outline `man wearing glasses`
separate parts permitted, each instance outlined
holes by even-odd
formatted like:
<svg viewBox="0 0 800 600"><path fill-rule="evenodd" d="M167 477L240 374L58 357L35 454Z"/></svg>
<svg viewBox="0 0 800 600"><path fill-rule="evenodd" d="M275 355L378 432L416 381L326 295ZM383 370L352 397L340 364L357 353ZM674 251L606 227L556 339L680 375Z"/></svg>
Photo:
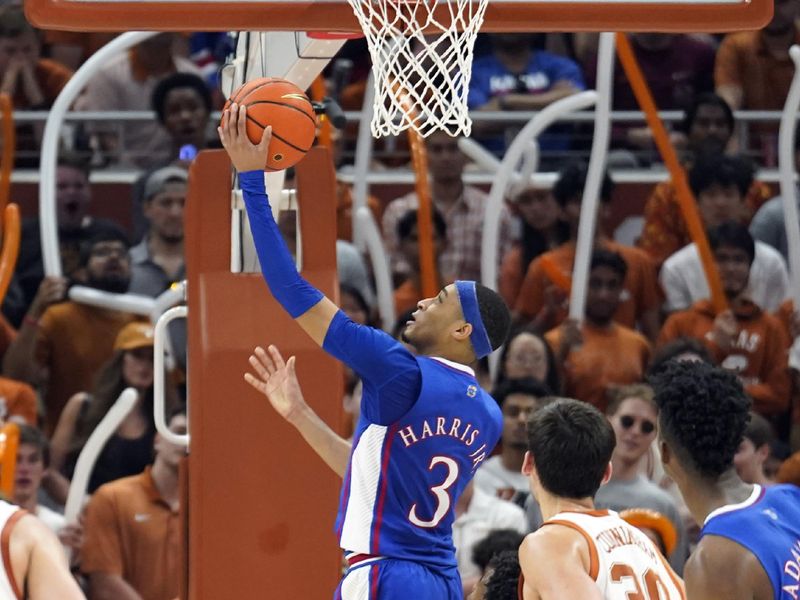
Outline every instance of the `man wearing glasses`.
<svg viewBox="0 0 800 600"><path fill-rule="evenodd" d="M615 432L617 443L611 459L613 469L611 479L599 489L595 497L595 507L619 511L636 508L644 508L656 511L671 521L678 532L678 543L668 558L672 567L680 574L687 556L688 537L676 504L671 496L643 475L643 464L656 437L656 426L658 414L653 391L648 385L635 384L618 388L609 404L606 414Z"/></svg>
<svg viewBox="0 0 800 600"><path fill-rule="evenodd" d="M51 435L66 402L74 393L92 388L95 374L112 355L114 342L120 329L134 319L135 315L77 303L66 299L67 289L72 282L60 277L45 277L30 308L24 318L17 336L3 357L3 372L8 377L23 381L46 391L44 395L45 414L44 427L46 434ZM128 290L130 279L129 245L125 234L120 230L110 229L94 235L81 250L82 284L105 292L123 293Z"/></svg>

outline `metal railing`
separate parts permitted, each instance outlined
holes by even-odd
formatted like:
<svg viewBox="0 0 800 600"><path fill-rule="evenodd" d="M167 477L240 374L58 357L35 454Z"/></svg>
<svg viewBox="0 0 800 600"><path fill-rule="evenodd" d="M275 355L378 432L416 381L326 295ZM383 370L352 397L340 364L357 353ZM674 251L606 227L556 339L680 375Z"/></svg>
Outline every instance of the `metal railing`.
<svg viewBox="0 0 800 600"><path fill-rule="evenodd" d="M121 155L132 156L125 139L125 125L134 122L153 122L156 117L153 111L70 111L65 114L61 135L62 148L71 149L85 136L84 128L89 124L102 124L104 130L114 135L119 141L118 149L105 157L111 165L118 163ZM572 125L574 130L563 134L570 139L569 149L557 151L543 151L543 158L550 157L556 161L566 158L588 158L588 150L591 144L589 125L594 121L594 111L581 111L566 115L557 122L561 124ZM734 134L737 148L748 149L748 154L759 164L762 158L751 142L758 141L758 132L753 130L754 126L774 125L776 133L782 112L778 111L736 111L735 116L738 126ZM470 114L475 123L502 123L511 127L522 126L536 116L540 111L507 112L474 111ZM645 126L644 114L639 111L611 111L612 126ZM403 153L402 146L397 139L389 138L373 150L376 159ZM15 122L20 124L45 122L50 111L23 111L14 111ZM678 129L684 117L683 111L663 111L658 114L669 128ZM656 157L654 150L632 150L632 155L643 163L651 163ZM347 111L345 115L349 123L360 123L364 117L361 111ZM345 157L347 161L353 160L352 150L345 147ZM218 111L211 115L211 123L216 123L221 115ZM767 144L776 146L777 134L774 140L770 139ZM20 159L32 158L23 152ZM612 151L617 146L612 139ZM208 135L215 135L211 127Z"/></svg>

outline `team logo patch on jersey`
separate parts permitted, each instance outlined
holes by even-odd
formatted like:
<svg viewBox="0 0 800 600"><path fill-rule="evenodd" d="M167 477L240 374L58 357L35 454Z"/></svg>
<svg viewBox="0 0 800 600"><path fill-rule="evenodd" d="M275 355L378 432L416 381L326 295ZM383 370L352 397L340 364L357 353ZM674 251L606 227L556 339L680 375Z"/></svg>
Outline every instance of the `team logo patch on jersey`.
<svg viewBox="0 0 800 600"><path fill-rule="evenodd" d="M477 393L477 386L473 385L469 385L466 392L468 397L472 398L476 397Z"/></svg>

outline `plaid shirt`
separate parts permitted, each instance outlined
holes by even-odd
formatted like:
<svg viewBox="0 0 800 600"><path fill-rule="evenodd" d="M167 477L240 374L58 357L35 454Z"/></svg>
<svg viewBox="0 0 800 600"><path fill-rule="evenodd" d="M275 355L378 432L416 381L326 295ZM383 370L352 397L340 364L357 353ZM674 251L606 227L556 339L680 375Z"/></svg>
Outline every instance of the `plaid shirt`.
<svg viewBox="0 0 800 600"><path fill-rule="evenodd" d="M445 212L434 200L434 204L441 213L447 226L447 248L439 258L439 266L443 280L459 279L480 281L481 243L487 194L474 187L464 186L463 194L459 200ZM393 273L407 274L413 271L399 251L397 224L406 212L418 209L417 194L412 192L389 203L383 214L382 222L383 234ZM506 207L502 207L499 242L498 264L515 239L515 223Z"/></svg>

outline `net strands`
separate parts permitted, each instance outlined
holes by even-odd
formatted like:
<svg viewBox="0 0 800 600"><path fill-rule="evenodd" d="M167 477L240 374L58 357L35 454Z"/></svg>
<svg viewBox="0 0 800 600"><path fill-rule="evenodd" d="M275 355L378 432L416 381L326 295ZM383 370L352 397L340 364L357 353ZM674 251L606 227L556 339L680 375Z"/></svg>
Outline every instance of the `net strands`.
<svg viewBox="0 0 800 600"><path fill-rule="evenodd" d="M411 128L424 137L441 130L453 135L470 135L472 122L468 115L467 98L472 68L472 58L475 39L482 24L488 0L451 0L447 2L436 0L348 0L356 15L365 34L373 63L375 98L371 130L375 137L394 135Z"/></svg>

